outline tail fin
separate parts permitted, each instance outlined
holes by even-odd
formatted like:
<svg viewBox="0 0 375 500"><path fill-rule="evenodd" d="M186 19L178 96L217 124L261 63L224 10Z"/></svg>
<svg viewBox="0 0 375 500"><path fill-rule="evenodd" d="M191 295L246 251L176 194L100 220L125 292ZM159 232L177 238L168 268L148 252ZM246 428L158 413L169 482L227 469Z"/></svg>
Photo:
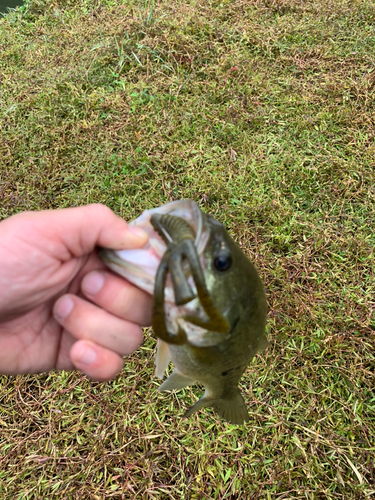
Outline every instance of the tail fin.
<svg viewBox="0 0 375 500"><path fill-rule="evenodd" d="M223 398L215 400L212 405L215 411L228 422L239 425L249 421L249 417L245 402L242 396L238 387L235 387L231 392L230 397Z"/></svg>
<svg viewBox="0 0 375 500"><path fill-rule="evenodd" d="M243 398L238 387L234 387L225 398L211 399L204 396L192 407L184 413L184 417L188 417L197 411L204 407L211 407L222 417L227 421L233 424L241 425L242 424L249 421L249 415Z"/></svg>

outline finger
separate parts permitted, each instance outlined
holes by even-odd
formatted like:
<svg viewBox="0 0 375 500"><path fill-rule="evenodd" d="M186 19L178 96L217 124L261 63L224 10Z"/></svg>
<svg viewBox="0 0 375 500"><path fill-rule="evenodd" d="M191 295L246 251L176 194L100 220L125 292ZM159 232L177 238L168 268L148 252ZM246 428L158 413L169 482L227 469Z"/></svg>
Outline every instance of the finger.
<svg viewBox="0 0 375 500"><path fill-rule="evenodd" d="M64 328L61 337L59 347L58 354L55 365L55 368L60 371L61 370L69 371L75 368L72 362L70 357L70 353L72 346L78 341Z"/></svg>
<svg viewBox="0 0 375 500"><path fill-rule="evenodd" d="M18 231L30 240L38 242L45 252L50 252L55 257L60 257L62 261L69 260L72 256L80 257L89 253L97 246L114 249L131 249L143 247L148 239L147 233L141 229L129 225L106 206L101 204L92 204L85 206L56 210L36 212L26 212L15 215L9 221L17 221Z"/></svg>
<svg viewBox="0 0 375 500"><path fill-rule="evenodd" d="M111 313L121 318L146 326L150 326L152 319L152 298L150 295L136 287L124 279L107 271L94 270L86 275L82 281L81 288L84 295L101 307Z"/></svg>
<svg viewBox="0 0 375 500"><path fill-rule="evenodd" d="M99 381L107 381L113 378L121 371L123 364L123 360L121 356L110 350L87 340L80 340L75 342L70 351L70 358L74 366L92 379Z"/></svg>
<svg viewBox="0 0 375 500"><path fill-rule="evenodd" d="M89 340L96 343L121 355L126 355L135 351L141 343L143 338L143 333L141 327L136 324L113 315L95 305L88 302L83 299L72 294L65 294L56 301L53 311L56 320L72 335L77 339L82 340Z"/></svg>

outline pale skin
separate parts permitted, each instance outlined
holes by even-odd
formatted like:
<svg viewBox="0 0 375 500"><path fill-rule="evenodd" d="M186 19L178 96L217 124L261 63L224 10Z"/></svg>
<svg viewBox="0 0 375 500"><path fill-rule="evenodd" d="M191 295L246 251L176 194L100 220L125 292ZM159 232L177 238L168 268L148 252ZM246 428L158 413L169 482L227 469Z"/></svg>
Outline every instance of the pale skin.
<svg viewBox="0 0 375 500"><path fill-rule="evenodd" d="M37 212L23 212L0 222L0 374L20 374L45 372L53 369L70 370L77 368L94 380L103 381L112 379L120 372L123 365L123 357L135 351L143 340L142 326L148 326L151 322L152 299L149 295L109 271L97 257L95 248L99 246L112 249L141 248L147 241L147 234L140 230L136 232L106 206L96 204L81 207Z"/></svg>

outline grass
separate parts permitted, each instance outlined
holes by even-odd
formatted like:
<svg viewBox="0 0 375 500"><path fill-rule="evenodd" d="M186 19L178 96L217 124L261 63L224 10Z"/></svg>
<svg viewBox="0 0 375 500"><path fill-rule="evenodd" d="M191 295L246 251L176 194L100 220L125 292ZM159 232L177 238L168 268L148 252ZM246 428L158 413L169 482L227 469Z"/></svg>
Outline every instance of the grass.
<svg viewBox="0 0 375 500"><path fill-rule="evenodd" d="M0 378L0 498L5 499L264 499L369 499L375 495L375 400L374 388L375 346L374 258L375 180L374 102L375 6L371 0L236 0L180 1L30 0L26 7L0 20L0 98L1 218L22 210L64 207L92 202L104 202L126 219L132 219L143 210L179 198L192 198L225 224L256 265L265 284L270 308L268 327L270 349L252 361L241 383L252 419L243 427L228 425L207 409L187 420L180 419L183 412L198 396L197 386L172 394L157 394L153 363L155 342L149 330L141 350L127 359L122 373L114 382L95 384L76 372Z"/></svg>

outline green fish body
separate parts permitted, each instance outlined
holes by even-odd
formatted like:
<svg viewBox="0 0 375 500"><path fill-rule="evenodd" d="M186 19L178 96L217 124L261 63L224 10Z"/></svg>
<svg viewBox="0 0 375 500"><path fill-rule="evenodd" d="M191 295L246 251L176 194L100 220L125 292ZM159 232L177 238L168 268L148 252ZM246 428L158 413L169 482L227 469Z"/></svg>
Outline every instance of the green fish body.
<svg viewBox="0 0 375 500"><path fill-rule="evenodd" d="M146 230L150 237L148 244L139 251L129 250L121 251L101 250L99 255L110 268L141 288L154 295L153 326L156 335L159 339L156 356L156 375L161 379L171 360L175 368L173 372L160 387L160 391L176 390L197 383L203 384L205 390L204 396L184 414L189 416L203 407L211 407L226 420L234 424L242 424L250 419L238 385L239 381L247 366L256 353L268 346L265 334L267 307L263 285L253 265L230 236L222 224L200 210L197 204L190 200L181 200L145 212L132 223Z"/></svg>

